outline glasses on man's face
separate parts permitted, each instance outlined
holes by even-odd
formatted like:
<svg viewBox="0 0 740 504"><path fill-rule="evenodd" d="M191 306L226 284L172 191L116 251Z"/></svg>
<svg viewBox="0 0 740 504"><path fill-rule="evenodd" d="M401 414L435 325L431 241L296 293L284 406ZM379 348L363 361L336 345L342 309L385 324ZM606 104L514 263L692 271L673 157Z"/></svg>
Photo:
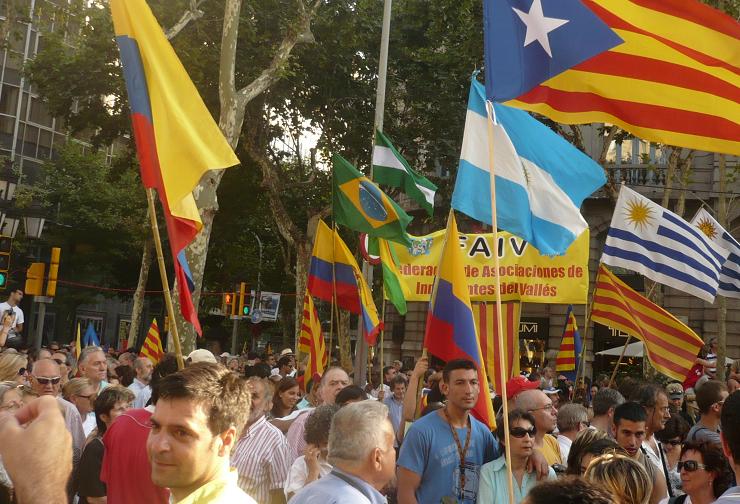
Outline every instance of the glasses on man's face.
<svg viewBox="0 0 740 504"><path fill-rule="evenodd" d="M55 385L56 385L60 382L61 378L62 377L56 376L58 377L34 377L36 376L32 377L40 384L45 386L50 384Z"/></svg>
<svg viewBox="0 0 740 504"><path fill-rule="evenodd" d="M551 413L555 407L553 403L550 403L542 407L529 410L530 412L542 410L546 411L549 413Z"/></svg>
<svg viewBox="0 0 740 504"><path fill-rule="evenodd" d="M688 472L693 472L699 469L706 469L706 465L698 463L697 461L691 460L683 461L678 462L677 467L679 473L682 469Z"/></svg>
<svg viewBox="0 0 740 504"><path fill-rule="evenodd" d="M527 434L530 438L534 439L536 433L536 429L537 428L533 427L529 429L525 429L521 427L509 428L509 432L512 437L519 438L524 438Z"/></svg>

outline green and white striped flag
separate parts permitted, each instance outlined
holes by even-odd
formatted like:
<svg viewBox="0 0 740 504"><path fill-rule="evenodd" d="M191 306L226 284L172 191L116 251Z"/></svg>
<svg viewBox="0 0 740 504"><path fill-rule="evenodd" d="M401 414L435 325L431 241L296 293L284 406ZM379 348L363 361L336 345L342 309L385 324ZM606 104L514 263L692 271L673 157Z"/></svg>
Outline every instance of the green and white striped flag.
<svg viewBox="0 0 740 504"><path fill-rule="evenodd" d="M431 181L414 171L392 144L389 138L380 131L376 131L376 140L373 152L373 180L378 183L400 188L412 199L416 201L431 215L433 214L434 198L437 188Z"/></svg>

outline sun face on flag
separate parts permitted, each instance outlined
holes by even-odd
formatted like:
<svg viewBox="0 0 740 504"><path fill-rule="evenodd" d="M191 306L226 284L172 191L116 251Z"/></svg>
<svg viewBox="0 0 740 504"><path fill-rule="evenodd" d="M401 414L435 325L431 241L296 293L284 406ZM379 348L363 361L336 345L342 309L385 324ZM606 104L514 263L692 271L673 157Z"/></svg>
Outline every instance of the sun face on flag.
<svg viewBox="0 0 740 504"><path fill-rule="evenodd" d="M702 231L709 239L714 240L717 236L717 230L714 224L711 220L704 218L699 221L696 225L700 231Z"/></svg>
<svg viewBox="0 0 740 504"><path fill-rule="evenodd" d="M634 199L627 203L626 220L636 228L642 230L650 225L653 215L652 216L653 210L646 202Z"/></svg>
<svg viewBox="0 0 740 504"><path fill-rule="evenodd" d="M356 208L362 212L367 220L374 228L378 228L396 220L396 213L385 195L379 190L377 186L368 179L364 177L357 179L353 179L338 186L341 192L354 204Z"/></svg>

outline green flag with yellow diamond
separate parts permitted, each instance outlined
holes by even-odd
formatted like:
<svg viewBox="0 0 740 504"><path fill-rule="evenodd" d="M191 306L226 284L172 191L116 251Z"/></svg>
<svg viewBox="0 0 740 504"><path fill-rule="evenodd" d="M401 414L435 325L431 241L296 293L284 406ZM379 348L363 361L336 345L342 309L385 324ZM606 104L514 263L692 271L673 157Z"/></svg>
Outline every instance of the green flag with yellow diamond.
<svg viewBox="0 0 740 504"><path fill-rule="evenodd" d="M405 230L412 218L405 212L373 182L366 177L344 158L335 154L332 159L333 163L333 215L336 222L356 231L365 232L370 236L384 238L410 247L411 243Z"/></svg>

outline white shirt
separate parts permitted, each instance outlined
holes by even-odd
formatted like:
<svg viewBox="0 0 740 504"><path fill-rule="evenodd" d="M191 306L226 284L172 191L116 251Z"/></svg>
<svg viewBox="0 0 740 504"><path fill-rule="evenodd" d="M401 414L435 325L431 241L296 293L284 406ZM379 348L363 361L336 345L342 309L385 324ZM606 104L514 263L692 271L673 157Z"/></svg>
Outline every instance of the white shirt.
<svg viewBox="0 0 740 504"><path fill-rule="evenodd" d="M19 306L11 306L7 301L0 303L0 317L4 316L5 313L12 310L14 319L10 330L8 334L8 339L18 336L17 335L15 328L18 325L24 323L24 314L22 310Z"/></svg>
<svg viewBox="0 0 740 504"><path fill-rule="evenodd" d="M89 435L97 426L95 414L93 411L90 411L83 420L82 425L86 439Z"/></svg>
<svg viewBox="0 0 740 504"><path fill-rule="evenodd" d="M135 377L134 380L128 388L130 390L134 393L135 397L133 404L133 408L144 408L146 404L151 396L151 386L140 381Z"/></svg>
<svg viewBox="0 0 740 504"><path fill-rule="evenodd" d="M561 434L557 435L557 440L560 448L561 458L564 464L567 464L567 462L572 443L571 439Z"/></svg>
<svg viewBox="0 0 740 504"><path fill-rule="evenodd" d="M308 476L308 468L303 455L295 460L291 467L285 484L284 491L287 499L290 493L295 493L306 485L306 480ZM332 471L332 467L327 461L319 459L319 478L323 478Z"/></svg>

